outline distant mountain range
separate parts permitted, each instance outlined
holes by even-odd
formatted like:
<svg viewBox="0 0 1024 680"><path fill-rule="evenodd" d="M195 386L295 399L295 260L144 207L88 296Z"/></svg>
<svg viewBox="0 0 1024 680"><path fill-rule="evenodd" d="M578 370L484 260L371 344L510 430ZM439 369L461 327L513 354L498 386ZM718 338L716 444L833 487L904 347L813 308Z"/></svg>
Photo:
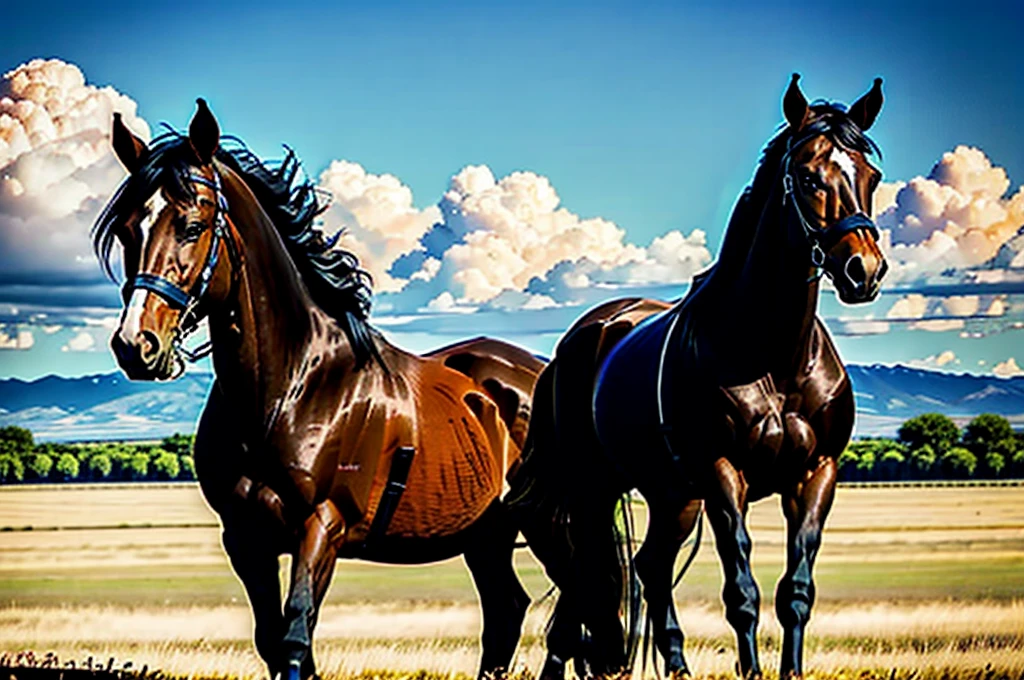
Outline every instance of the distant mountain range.
<svg viewBox="0 0 1024 680"><path fill-rule="evenodd" d="M212 382L210 373L189 373L177 381L166 383L131 382L119 373L75 378L49 376L36 380L0 379L0 425L18 425L31 429L39 441L59 441L119 439L130 440L160 438L175 432L193 432ZM948 373L897 366L871 365L849 365L848 369L856 390L858 411L857 435L893 435L905 419L924 412L941 412L961 422L981 413L990 412L1007 416L1016 427L1024 426L1024 377L1007 378Z"/></svg>

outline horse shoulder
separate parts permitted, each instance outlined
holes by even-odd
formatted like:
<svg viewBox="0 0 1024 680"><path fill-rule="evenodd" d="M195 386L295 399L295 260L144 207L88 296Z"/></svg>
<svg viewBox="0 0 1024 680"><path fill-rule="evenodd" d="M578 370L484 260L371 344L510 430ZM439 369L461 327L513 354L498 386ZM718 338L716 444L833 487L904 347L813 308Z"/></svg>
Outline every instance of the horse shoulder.
<svg viewBox="0 0 1024 680"><path fill-rule="evenodd" d="M819 456L837 457L848 442L852 432L855 414L855 407L852 384L827 330L820 319L816 319L802 357L788 401L795 402L793 410L813 433L816 444L814 448Z"/></svg>

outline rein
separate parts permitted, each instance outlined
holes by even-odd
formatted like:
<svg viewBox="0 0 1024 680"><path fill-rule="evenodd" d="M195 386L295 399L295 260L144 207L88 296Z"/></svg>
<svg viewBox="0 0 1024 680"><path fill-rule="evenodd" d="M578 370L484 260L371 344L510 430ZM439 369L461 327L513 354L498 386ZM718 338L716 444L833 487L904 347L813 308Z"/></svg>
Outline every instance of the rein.
<svg viewBox="0 0 1024 680"><path fill-rule="evenodd" d="M212 189L216 197L216 209L210 247L199 276L189 291L161 275L145 272L137 273L130 285L126 284L122 293L127 299L134 290L147 290L160 296L173 309L182 310L181 318L173 344L175 349L186 361L193 363L209 355L212 351L212 341L208 340L194 349L184 347L184 340L197 330L202 318L197 311L209 287L218 263L221 240L225 242L232 267L232 288L235 283L239 268L239 256L235 242L231 237L227 219L228 203L223 193L219 174L214 170L214 181L195 173L190 173L189 178L193 183L204 185Z"/></svg>

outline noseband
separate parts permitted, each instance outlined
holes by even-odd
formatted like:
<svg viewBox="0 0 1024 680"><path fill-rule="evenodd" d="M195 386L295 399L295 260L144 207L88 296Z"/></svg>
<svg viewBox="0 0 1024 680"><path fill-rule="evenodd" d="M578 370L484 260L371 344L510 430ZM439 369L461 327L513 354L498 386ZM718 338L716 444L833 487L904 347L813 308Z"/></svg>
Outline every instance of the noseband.
<svg viewBox="0 0 1024 680"><path fill-rule="evenodd" d="M123 295L127 301L134 290L147 290L160 296L173 309L182 310L181 318L174 343L175 348L187 361L194 362L208 355L213 349L209 340L192 351L184 347L183 341L198 328L201 318L196 312L209 287L219 259L220 242L224 240L232 266L233 279L238 269L238 257L234 241L230 235L227 223L228 202L222 191L219 174L214 171L214 181L191 172L189 178L191 182L209 187L214 191L216 199L216 209L210 247L199 276L189 291L160 275L146 272L138 273L130 283L125 285Z"/></svg>
<svg viewBox="0 0 1024 680"><path fill-rule="evenodd" d="M845 235L862 229L872 236L877 243L880 237L877 226L866 214L858 211L824 228L815 227L807 220L796 196L792 171L792 156L787 154L785 174L783 178L784 193L783 204L791 204L811 249L810 261L816 272L808 281L815 281L822 276L826 255Z"/></svg>

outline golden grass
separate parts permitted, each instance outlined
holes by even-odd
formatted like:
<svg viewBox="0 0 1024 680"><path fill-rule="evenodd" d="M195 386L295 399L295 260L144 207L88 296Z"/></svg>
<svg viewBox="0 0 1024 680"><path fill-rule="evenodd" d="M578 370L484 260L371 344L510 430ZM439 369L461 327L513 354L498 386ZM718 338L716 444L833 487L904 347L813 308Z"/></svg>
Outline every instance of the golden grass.
<svg viewBox="0 0 1024 680"><path fill-rule="evenodd" d="M0 650L34 649L37 653L56 652L61 658L114 657L183 677L260 678L264 670L249 641L251 626L248 610L243 607L210 607L130 608L92 607L0 609ZM849 670L882 672L890 669L969 672L991 667L1004 672L1024 672L1024 601L1005 603L869 604L819 607L809 629L807 664L815 672L834 674ZM339 677L385 669L406 674L422 670L435 674L473 674L478 660L479 614L473 606L393 605L378 606L325 606L317 632L316 657L325 677ZM736 656L731 632L717 607L680 605L680 615L688 637L687 652L692 668L702 674L730 674ZM537 670L543 658L542 632L547 610L536 606L524 627L525 634L514 671ZM776 666L779 628L766 611L760 637L765 667Z"/></svg>
<svg viewBox="0 0 1024 680"><path fill-rule="evenodd" d="M56 651L61 657L129 660L182 678L258 678L265 672L250 643L251 621L245 598L222 553L216 520L194 486L0 489L0 527L34 527L0 533L0 650ZM887 678L898 668L897 680L925 680L956 677L1024 679L1024 487L994 488L839 489L817 569L819 598L808 633L807 662L812 678ZM389 567L357 562L340 562L316 635L316 657L325 677L382 680L464 678L476 672L480 621L473 586L461 559L422 567ZM705 676L732 677L736 648L720 604L721 573L708 531L703 547L677 594L691 668ZM755 504L748 519L754 539L754 568L764 591L760 637L765 668L776 666L779 632L771 607L772 584L783 568L784 532L777 501ZM537 670L543 657L543 623L551 603L532 609L514 670ZM535 598L547 588L546 579L527 551L517 552L517 568ZM996 675L985 677L987 663Z"/></svg>

